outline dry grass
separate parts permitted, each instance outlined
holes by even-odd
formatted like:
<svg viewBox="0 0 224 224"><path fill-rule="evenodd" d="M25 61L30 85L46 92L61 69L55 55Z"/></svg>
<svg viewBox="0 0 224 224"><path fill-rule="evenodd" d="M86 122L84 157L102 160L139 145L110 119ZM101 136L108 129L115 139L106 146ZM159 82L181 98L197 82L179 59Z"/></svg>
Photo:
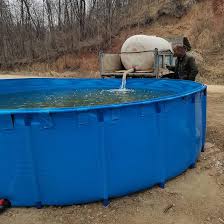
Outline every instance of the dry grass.
<svg viewBox="0 0 224 224"><path fill-rule="evenodd" d="M85 53L75 54L66 54L60 57L54 61L50 63L42 62L44 63L34 63L22 69L27 70L31 72L44 73L52 71L59 73L70 72L78 72L83 71L83 72L87 71L91 72L95 72L99 70L98 59L97 54L95 53L83 52Z"/></svg>

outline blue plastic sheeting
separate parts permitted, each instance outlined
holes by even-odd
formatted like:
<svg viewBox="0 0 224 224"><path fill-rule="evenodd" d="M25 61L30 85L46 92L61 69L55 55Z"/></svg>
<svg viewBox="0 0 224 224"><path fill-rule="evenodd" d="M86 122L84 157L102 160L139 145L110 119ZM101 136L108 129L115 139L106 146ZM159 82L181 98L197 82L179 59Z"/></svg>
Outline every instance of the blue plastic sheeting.
<svg viewBox="0 0 224 224"><path fill-rule="evenodd" d="M127 83L127 88L138 88L175 91L176 95L140 102L104 106L60 109L0 110L0 198L6 198L10 200L13 206L66 205L85 203L102 200L125 195L151 187L158 184L163 186L166 181L180 174L195 164L205 143L206 129L206 101L207 97L206 86L198 83L187 81L146 79L130 79ZM66 89L107 88L119 88L121 80L113 79L82 79L26 79L22 80L0 80L0 93L15 93L27 91L62 88Z"/></svg>

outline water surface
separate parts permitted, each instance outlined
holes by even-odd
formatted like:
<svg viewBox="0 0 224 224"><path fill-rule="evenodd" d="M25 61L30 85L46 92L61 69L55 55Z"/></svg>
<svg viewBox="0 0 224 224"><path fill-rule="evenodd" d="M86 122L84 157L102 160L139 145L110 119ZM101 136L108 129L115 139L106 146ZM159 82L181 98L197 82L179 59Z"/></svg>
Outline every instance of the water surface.
<svg viewBox="0 0 224 224"><path fill-rule="evenodd" d="M6 94L0 94L0 109L20 109L43 108L64 108L90 106L104 105L125 103L132 102L147 100L160 97L167 96L174 94L173 92L167 91L159 91L143 89L139 89L129 90L127 89L122 91L118 89L114 90L104 89L71 89L67 90L63 89L57 89L53 90L34 91L26 92L22 92Z"/></svg>

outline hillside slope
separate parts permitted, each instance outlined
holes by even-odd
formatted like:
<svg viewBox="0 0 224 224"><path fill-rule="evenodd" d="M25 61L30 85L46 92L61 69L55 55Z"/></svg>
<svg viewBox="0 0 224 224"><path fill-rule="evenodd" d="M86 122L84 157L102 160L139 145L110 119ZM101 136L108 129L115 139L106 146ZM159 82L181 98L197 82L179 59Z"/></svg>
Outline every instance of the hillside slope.
<svg viewBox="0 0 224 224"><path fill-rule="evenodd" d="M209 83L220 84L224 84L224 58L223 54L224 38L224 0L176 0L143 0L141 5L138 0L132 6L131 10L127 12L127 15L121 23L121 30L117 34L113 36L112 41L104 45L104 51L109 52L119 52L124 41L132 35L138 34L155 35L163 37L185 36L189 38L193 47L193 54L196 58L200 68L200 73L199 80ZM97 77L99 68L98 63L98 53L101 48L89 47L76 52L64 55L59 57L54 61L50 63L43 62L30 65L23 69L31 71L38 75L44 71L48 75L54 76L61 72L65 76ZM91 42L86 45L91 46Z"/></svg>
<svg viewBox="0 0 224 224"><path fill-rule="evenodd" d="M213 0L215 1L205 0L193 5L187 13L180 17L172 14L161 16L154 22L148 26L132 28L127 30L123 30L119 35L115 37L111 48L107 51L119 52L123 42L130 36L141 33L148 35L155 35L163 37L167 37L184 36L188 37L193 46L193 50L192 54L195 56L200 68L200 75L199 80L206 81L204 82L223 84L224 82L224 58L223 54L224 38L224 0Z"/></svg>

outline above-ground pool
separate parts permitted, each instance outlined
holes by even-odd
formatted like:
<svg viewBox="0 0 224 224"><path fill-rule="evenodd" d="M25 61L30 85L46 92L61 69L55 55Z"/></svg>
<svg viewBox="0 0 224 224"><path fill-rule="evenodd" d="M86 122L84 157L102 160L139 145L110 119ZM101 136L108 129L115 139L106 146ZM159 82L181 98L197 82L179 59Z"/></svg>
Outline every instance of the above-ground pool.
<svg viewBox="0 0 224 224"><path fill-rule="evenodd" d="M102 200L106 203L110 198L126 195L157 185L163 187L168 180L179 175L189 168L194 166L205 144L206 128L206 86L201 84L189 81L145 79L131 79L127 81L127 88L133 91L134 97L114 99L115 89L119 89L122 80L114 79L22 79L18 80L0 80L0 198L6 198L15 206L68 205L98 201ZM54 103L55 95L59 97L62 92L74 92L79 96L80 92L87 91L85 99L76 101L75 97L63 104ZM45 103L38 101L38 96L53 96ZM104 103L101 97L108 98L108 94L112 98ZM91 97L94 92L95 101L91 102ZM101 91L111 91L110 93ZM102 96L98 97L99 92Z"/></svg>

